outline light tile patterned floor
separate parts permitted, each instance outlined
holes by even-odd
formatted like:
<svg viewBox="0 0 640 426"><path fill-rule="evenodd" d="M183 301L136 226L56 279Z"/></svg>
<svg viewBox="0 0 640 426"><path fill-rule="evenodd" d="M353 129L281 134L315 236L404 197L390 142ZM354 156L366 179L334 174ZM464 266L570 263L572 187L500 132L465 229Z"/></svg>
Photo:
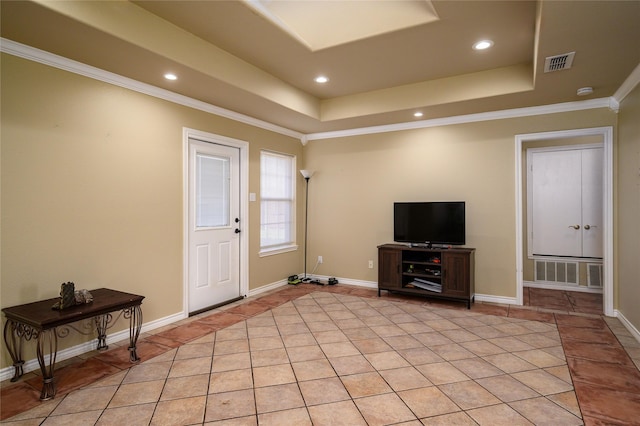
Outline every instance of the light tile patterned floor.
<svg viewBox="0 0 640 426"><path fill-rule="evenodd" d="M509 313L509 308L477 304L470 310L414 299L371 297L373 292L350 290L344 286L309 288L305 290L289 288L264 299L264 304L239 304L215 314L203 314L144 338L148 345L164 345L165 352L135 366L110 373L90 385L70 391L6 420L6 424L41 425L138 425L342 425L477 425L540 425L623 424L640 412L640 374L623 349L616 352L613 344L601 348L605 356L616 360L590 359L593 347L584 348L593 337L616 340L601 318L541 313L536 321L518 316L533 317L536 311ZM616 392L620 400L609 410L588 399L606 398L603 403L615 402L615 393L593 392L618 369L626 369ZM585 389L579 405L574 384ZM619 327L619 322L609 321L611 328ZM593 369L580 368L591 361ZM598 371L605 367L606 380Z"/></svg>

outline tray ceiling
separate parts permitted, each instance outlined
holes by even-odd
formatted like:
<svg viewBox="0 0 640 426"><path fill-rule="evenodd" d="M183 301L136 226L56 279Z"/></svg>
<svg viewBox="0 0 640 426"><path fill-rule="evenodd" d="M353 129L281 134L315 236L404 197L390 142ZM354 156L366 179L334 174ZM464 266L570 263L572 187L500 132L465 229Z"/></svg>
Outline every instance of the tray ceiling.
<svg viewBox="0 0 640 426"><path fill-rule="evenodd" d="M344 1L150 1L0 2L2 37L136 80L303 133L311 133L414 121L413 112L421 111L426 119L611 97L640 62L640 1L393 1L389 0L354 2ZM546 57L575 52L572 68L550 73L543 72ZM483 38L493 40L493 47L484 51L472 50L472 45ZM593 93L579 98L577 89L587 86L593 87ZM328 76L330 82L320 85L313 80L320 74ZM169 82L162 77L167 72L174 72L179 79Z"/></svg>

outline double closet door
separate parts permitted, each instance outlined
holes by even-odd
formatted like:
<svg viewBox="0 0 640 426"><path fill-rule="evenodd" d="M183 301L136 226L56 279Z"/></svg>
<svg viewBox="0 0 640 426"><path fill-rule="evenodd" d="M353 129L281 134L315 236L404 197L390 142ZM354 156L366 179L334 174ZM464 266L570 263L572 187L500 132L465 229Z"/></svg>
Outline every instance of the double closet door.
<svg viewBox="0 0 640 426"><path fill-rule="evenodd" d="M548 256L590 258L603 258L603 148L599 146L531 149L527 151L529 252L529 256Z"/></svg>

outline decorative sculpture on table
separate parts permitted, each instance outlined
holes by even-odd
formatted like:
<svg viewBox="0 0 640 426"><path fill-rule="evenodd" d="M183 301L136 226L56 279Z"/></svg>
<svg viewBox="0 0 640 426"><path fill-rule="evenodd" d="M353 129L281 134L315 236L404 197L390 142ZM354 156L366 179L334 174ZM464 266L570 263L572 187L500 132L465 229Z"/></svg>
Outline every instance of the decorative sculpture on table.
<svg viewBox="0 0 640 426"><path fill-rule="evenodd" d="M89 291L85 289L75 291L75 286L73 282L69 282L61 284L60 296L60 300L54 304L52 308L56 310L61 310L81 304L90 303L93 301L93 297Z"/></svg>
<svg viewBox="0 0 640 426"><path fill-rule="evenodd" d="M93 297L91 293L86 289L83 289L79 290L75 290L75 300L76 304L83 304L90 303L93 301Z"/></svg>

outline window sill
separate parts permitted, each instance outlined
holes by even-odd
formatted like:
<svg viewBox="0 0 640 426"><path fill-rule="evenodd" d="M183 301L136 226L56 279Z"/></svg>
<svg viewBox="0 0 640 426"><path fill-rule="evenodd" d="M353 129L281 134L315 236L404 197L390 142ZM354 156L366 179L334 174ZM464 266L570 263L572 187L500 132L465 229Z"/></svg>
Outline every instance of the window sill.
<svg viewBox="0 0 640 426"><path fill-rule="evenodd" d="M292 244L294 245L280 246L275 248L263 249L259 252L259 257L264 257L295 251L298 249L298 245Z"/></svg>

